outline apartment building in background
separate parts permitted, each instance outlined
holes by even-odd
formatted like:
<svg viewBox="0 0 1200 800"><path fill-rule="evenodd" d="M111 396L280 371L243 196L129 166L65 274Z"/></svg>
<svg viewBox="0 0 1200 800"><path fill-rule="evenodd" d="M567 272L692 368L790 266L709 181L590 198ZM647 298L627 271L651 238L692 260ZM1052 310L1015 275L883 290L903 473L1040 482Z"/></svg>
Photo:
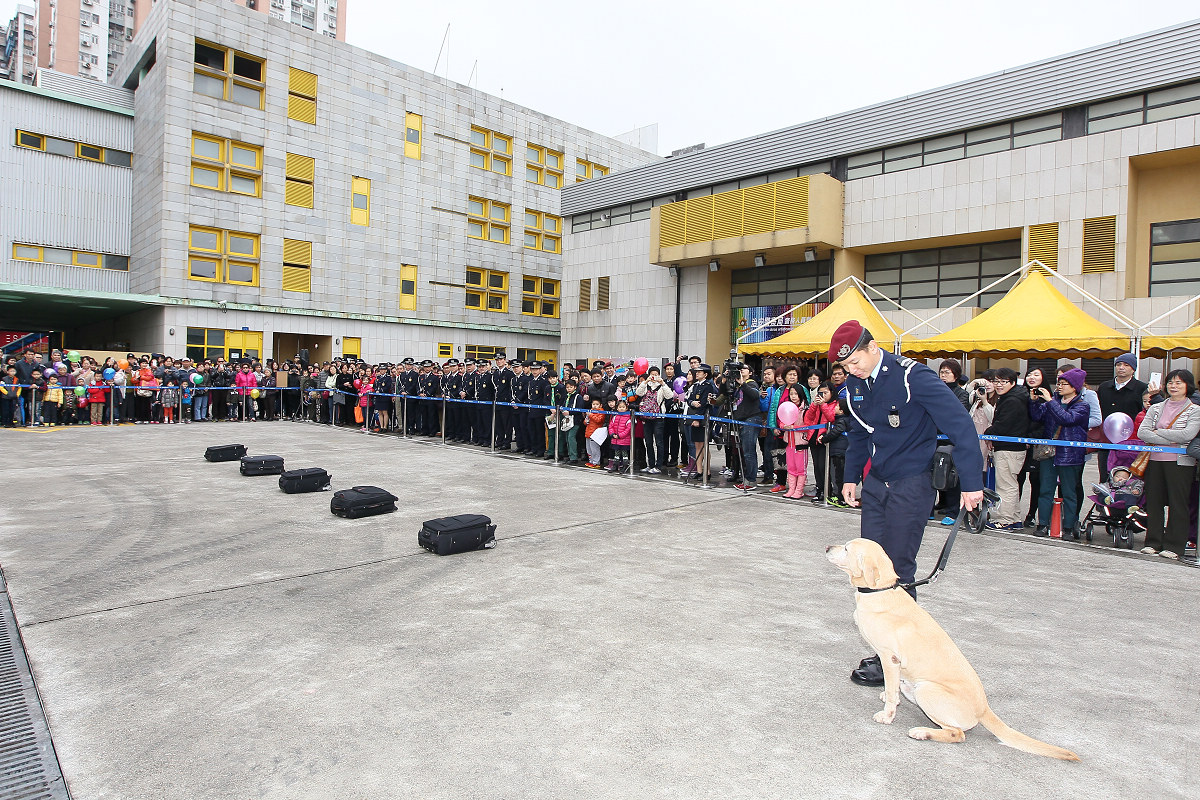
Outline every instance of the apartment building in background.
<svg viewBox="0 0 1200 800"><path fill-rule="evenodd" d="M619 141L259 13L213 0L160 0L142 24L129 56L109 86L42 70L38 86L0 85L0 124L9 143L0 149L0 181L20 189L0 196L0 310L15 329L61 331L72 347L211 356L289 358L305 348L315 361L349 355L379 361L401 358L491 357L500 348L511 356L557 360L561 299L563 225L558 200L564 186L657 160L657 156Z"/></svg>
<svg viewBox="0 0 1200 800"><path fill-rule="evenodd" d="M114 74L125 55L128 46L158 0L36 0L36 7L21 5L9 26L3 61L0 65L0 78L33 83L35 68L42 67L66 74L106 81ZM219 3L232 3L333 39L344 41L348 0L213 0ZM23 59L33 56L33 63L22 62L15 71L10 65L11 52L21 53ZM19 33L13 45L14 29Z"/></svg>
<svg viewBox="0 0 1200 800"><path fill-rule="evenodd" d="M16 12L5 28L1 30L4 36L0 42L0 80L7 80L33 84L37 67L37 48L36 13L33 6L21 4L17 6Z"/></svg>

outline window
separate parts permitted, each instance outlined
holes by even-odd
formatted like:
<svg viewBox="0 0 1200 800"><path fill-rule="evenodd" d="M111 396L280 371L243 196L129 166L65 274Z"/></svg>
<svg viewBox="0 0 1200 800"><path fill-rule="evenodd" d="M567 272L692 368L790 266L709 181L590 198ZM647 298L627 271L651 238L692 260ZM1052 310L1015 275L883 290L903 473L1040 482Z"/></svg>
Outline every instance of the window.
<svg viewBox="0 0 1200 800"><path fill-rule="evenodd" d="M477 126L471 126L470 135L471 146L470 159L471 166L505 175L511 175L512 145L512 137L508 136Z"/></svg>
<svg viewBox="0 0 1200 800"><path fill-rule="evenodd" d="M467 268L465 281L466 287L465 307L471 309L504 312L508 312L508 273L478 268Z"/></svg>
<svg viewBox="0 0 1200 800"><path fill-rule="evenodd" d="M42 151L47 153L117 166L130 167L132 158L131 153L72 140L63 139L25 131L17 130L15 143L18 147Z"/></svg>
<svg viewBox="0 0 1200 800"><path fill-rule="evenodd" d="M576 168L576 182L580 182L586 180L596 177L601 177L608 174L608 168L592 162L582 159L577 159Z"/></svg>
<svg viewBox="0 0 1200 800"><path fill-rule="evenodd" d="M560 281L535 276L525 275L523 279L522 292L522 314L553 318L559 318L559 299Z"/></svg>
<svg viewBox="0 0 1200 800"><path fill-rule="evenodd" d="M194 328L188 327L186 335L186 355L197 363L205 359L215 360L221 358L228 360L247 358L259 358L262 352L262 331L232 331L217 329Z"/></svg>
<svg viewBox="0 0 1200 800"><path fill-rule="evenodd" d="M423 120L421 116L414 113L406 113L406 125L404 155L408 158L421 159L421 154L423 127Z"/></svg>
<svg viewBox="0 0 1200 800"><path fill-rule="evenodd" d="M311 291L312 242L284 238L283 243L283 274L282 287L283 291L307 293Z"/></svg>
<svg viewBox="0 0 1200 800"><path fill-rule="evenodd" d="M592 279L580 279L580 286L578 310L581 312L591 311L592 287Z"/></svg>
<svg viewBox="0 0 1200 800"><path fill-rule="evenodd" d="M526 363L533 360L538 360L548 364L551 371L557 369L556 365L558 352L555 350L540 350L532 348L518 348L516 351L516 359Z"/></svg>
<svg viewBox="0 0 1200 800"><path fill-rule="evenodd" d="M128 256L105 254L100 253L19 243L13 243L12 256L14 260L107 269L117 271L128 271Z"/></svg>
<svg viewBox="0 0 1200 800"><path fill-rule="evenodd" d="M453 343L439 343L437 346L437 358L449 358L453 356Z"/></svg>
<svg viewBox="0 0 1200 800"><path fill-rule="evenodd" d="M204 227L193 226L189 230L189 259L188 278L196 280L254 286L258 286L259 246L259 235Z"/></svg>
<svg viewBox="0 0 1200 800"><path fill-rule="evenodd" d="M1151 224L1150 289L1149 296L1191 295L1200 294L1200 219L1194 219Z"/></svg>
<svg viewBox="0 0 1200 800"><path fill-rule="evenodd" d="M285 204L312 209L314 205L314 193L315 159L308 157L287 152L285 166Z"/></svg>
<svg viewBox="0 0 1200 800"><path fill-rule="evenodd" d="M524 244L525 248L555 253L561 252L562 218L548 213L526 210L525 215L525 235Z"/></svg>
<svg viewBox="0 0 1200 800"><path fill-rule="evenodd" d="M1062 140L1062 116L1061 111L1020 120L998 124L854 155L847 159L847 180L924 166L1032 145Z"/></svg>
<svg viewBox="0 0 1200 800"><path fill-rule="evenodd" d="M597 301L596 310L608 310L610 297L610 277L606 276L597 278Z"/></svg>
<svg viewBox="0 0 1200 800"><path fill-rule="evenodd" d="M1021 240L1008 240L984 244L963 245L908 252L866 255L864 280L885 295L911 309L943 307L963 299L1021 266ZM976 306L987 308L996 302L1015 284L1017 276L1013 276L972 301Z"/></svg>
<svg viewBox="0 0 1200 800"><path fill-rule="evenodd" d="M403 310L416 311L416 297L417 267L412 265L401 265L400 275L399 309Z"/></svg>
<svg viewBox="0 0 1200 800"><path fill-rule="evenodd" d="M316 125L316 119L317 105L316 101L318 80L316 75L290 66L289 71L288 102L288 118L297 121Z"/></svg>
<svg viewBox="0 0 1200 800"><path fill-rule="evenodd" d="M1091 105L1088 109L1088 133L1094 133L1191 115L1200 114L1200 82L1168 88Z"/></svg>
<svg viewBox="0 0 1200 800"><path fill-rule="evenodd" d="M814 294L830 286L831 263L828 259L819 261L784 264L733 270L731 274L731 307L744 309L771 306L789 307L807 302Z"/></svg>
<svg viewBox="0 0 1200 800"><path fill-rule="evenodd" d="M526 159L526 177L529 182L553 188L561 188L563 184L563 176L564 156L563 152L552 150L542 146L530 144L527 148Z"/></svg>
<svg viewBox="0 0 1200 800"><path fill-rule="evenodd" d="M577 215L571 217L573 233L605 228L610 226L649 219L652 207L673 201L673 198L663 198L661 202L648 200L636 202L615 207Z"/></svg>
<svg viewBox="0 0 1200 800"><path fill-rule="evenodd" d="M197 39L194 48L194 93L257 109L263 108L265 62L259 58L215 44L207 43Z"/></svg>
<svg viewBox="0 0 1200 800"><path fill-rule="evenodd" d="M478 345L469 344L465 346L465 357L469 359L482 359L490 361L496 357L496 353L499 348L493 345Z"/></svg>
<svg viewBox="0 0 1200 800"><path fill-rule="evenodd" d="M353 176L352 181L352 194L351 223L357 225L368 226L370 213L370 194L371 180Z"/></svg>
<svg viewBox="0 0 1200 800"><path fill-rule="evenodd" d="M192 139L191 185L196 187L260 197L262 173L262 147L194 132Z"/></svg>
<svg viewBox="0 0 1200 800"><path fill-rule="evenodd" d="M346 358L357 359L361 357L362 353L361 337L348 337L342 336L342 344L343 356Z"/></svg>
<svg viewBox="0 0 1200 800"><path fill-rule="evenodd" d="M509 243L510 205L472 196L468 198L468 237L505 244Z"/></svg>

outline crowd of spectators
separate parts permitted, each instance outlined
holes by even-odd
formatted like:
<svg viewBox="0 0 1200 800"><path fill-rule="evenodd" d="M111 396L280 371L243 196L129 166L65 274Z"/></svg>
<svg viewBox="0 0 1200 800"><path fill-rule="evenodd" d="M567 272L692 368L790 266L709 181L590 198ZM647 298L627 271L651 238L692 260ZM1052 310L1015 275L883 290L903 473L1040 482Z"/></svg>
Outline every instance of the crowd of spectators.
<svg viewBox="0 0 1200 800"><path fill-rule="evenodd" d="M510 360L418 361L371 365L352 359L309 365L300 361L192 359L153 355L98 359L55 350L44 356L31 350L7 358L0 382L0 422L5 427L115 424L181 424L288 419L431 437L613 471L715 478L710 454L723 451L725 463L718 473L739 488L840 506L849 416L844 389L846 370L834 363L828 378L810 363L768 365L759 376L747 365L725 371L684 356L662 367L598 362L584 369ZM1088 449L1089 443L1102 442L1102 421L1118 411L1135 420L1126 443L1184 447L1200 433L1200 398L1191 372L1175 369L1160 388L1136 380L1136 359L1128 353L1116 359L1113 379L1092 390L1083 369L1061 366L1053 380L1039 367L1021 376L1010 368L989 369L968 381L957 359L942 360L938 374L974 419L980 446L1001 501L988 523L994 529L1048 536L1055 497L1061 497L1061 529L1078 537L1085 496L1082 471L1094 452L1101 481L1107 480L1109 451ZM1153 453L1143 467L1148 528L1145 551L1175 559L1196 536L1196 459L1177 453ZM954 490L942 492L930 518L956 515L959 496ZM1062 441L1045 459L1022 438Z"/></svg>

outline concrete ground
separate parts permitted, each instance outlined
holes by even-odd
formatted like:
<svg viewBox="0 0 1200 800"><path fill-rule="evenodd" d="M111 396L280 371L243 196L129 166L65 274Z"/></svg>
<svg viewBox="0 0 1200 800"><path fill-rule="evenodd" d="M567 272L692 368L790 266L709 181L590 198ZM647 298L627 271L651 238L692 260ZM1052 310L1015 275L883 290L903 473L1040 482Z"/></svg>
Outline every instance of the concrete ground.
<svg viewBox="0 0 1200 800"><path fill-rule="evenodd" d="M912 741L904 733L925 718L904 700L893 726L875 724L879 691L852 685L847 672L867 652L852 623L853 595L844 576L825 561L823 548L858 535L855 514L639 479L283 422L6 432L0 556L64 773L75 798L614 798L1179 797L1200 797L1195 758L1200 703L1194 675L1200 571L1161 560L988 534L961 536L944 578L920 597L979 671L998 716L1020 731L1078 752L1083 763L1063 763L1010 750L980 727L958 746ZM205 446L243 440L253 453L282 454L290 467L325 466L338 488L373 483L401 497L398 513L350 522L329 515L329 493L285 496L273 477L243 478L235 465L204 462ZM463 512L488 513L498 525L498 547L441 559L415 546L422 520ZM945 536L931 528L921 555L922 574L931 567Z"/></svg>

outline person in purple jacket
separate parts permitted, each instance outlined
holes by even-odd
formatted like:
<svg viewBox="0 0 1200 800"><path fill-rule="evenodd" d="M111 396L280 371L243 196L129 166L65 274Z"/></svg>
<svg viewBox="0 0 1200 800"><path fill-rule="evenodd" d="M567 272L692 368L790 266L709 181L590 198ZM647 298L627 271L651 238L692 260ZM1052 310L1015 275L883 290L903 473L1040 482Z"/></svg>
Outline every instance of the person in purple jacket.
<svg viewBox="0 0 1200 800"><path fill-rule="evenodd" d="M1087 376L1084 370L1076 368L1062 373L1057 379L1057 391L1053 396L1045 385L1037 388L1030 402L1030 418L1043 423L1043 438L1086 444L1090 409L1088 403L1080 396ZM1048 536L1057 483L1062 493L1061 527L1065 536L1077 527L1081 499L1078 490L1086 455L1085 447L1057 446L1054 457L1040 462L1040 489L1038 511L1038 524L1034 535Z"/></svg>

